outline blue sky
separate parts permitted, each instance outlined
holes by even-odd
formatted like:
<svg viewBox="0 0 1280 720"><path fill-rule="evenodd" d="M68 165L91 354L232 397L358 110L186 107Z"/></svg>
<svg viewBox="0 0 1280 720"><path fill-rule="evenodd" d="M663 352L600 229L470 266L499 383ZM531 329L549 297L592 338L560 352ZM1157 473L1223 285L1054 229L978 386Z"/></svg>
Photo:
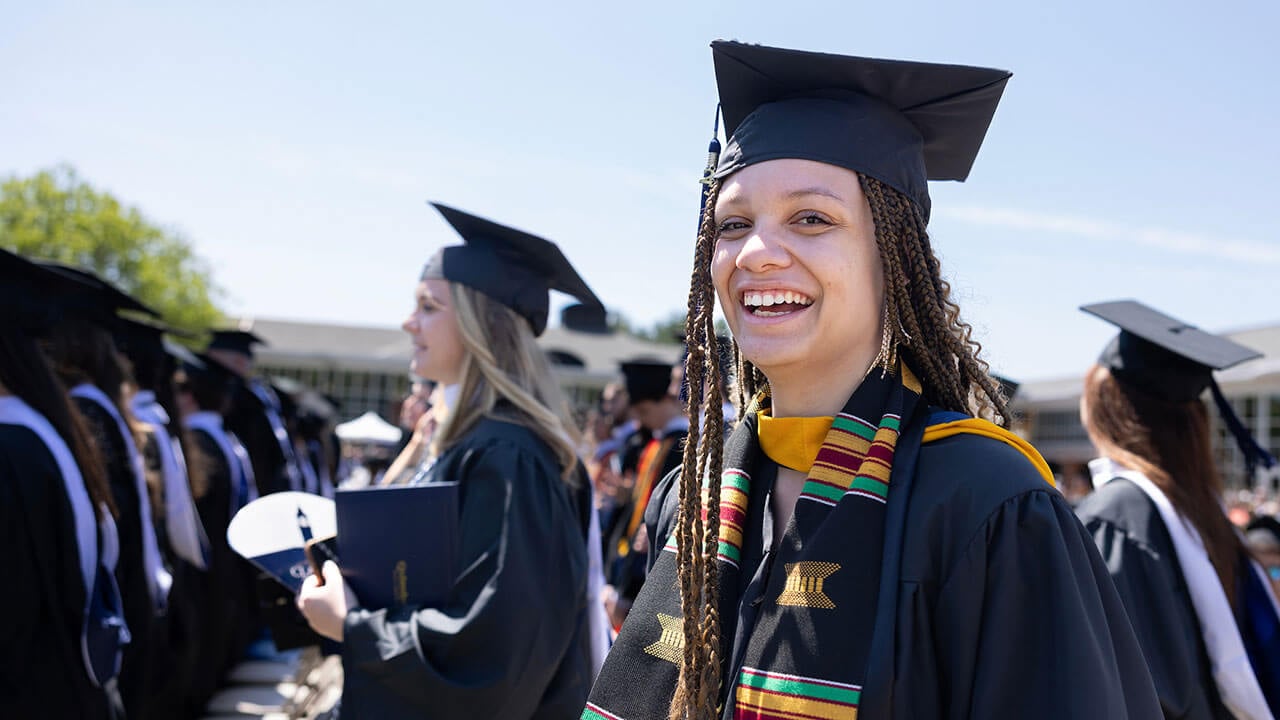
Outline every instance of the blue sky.
<svg viewBox="0 0 1280 720"><path fill-rule="evenodd" d="M1109 327L1075 310L1082 303L1132 296L1212 331L1279 323L1280 240L1273 209L1280 145L1277 133L1280 6L1273 2L739 2L419 3L398 2L8 3L0 30L0 175L26 174L62 163L187 238L212 268L232 314L393 326L408 312L416 274L433 250L456 239L424 201L436 199L557 240L607 305L646 325L680 310L686 293L700 171L716 100L708 42L722 38L832 52L1003 67L1015 72L969 181L933 185L932 239L955 293L995 369L1021 380L1080 373L1111 334Z"/></svg>

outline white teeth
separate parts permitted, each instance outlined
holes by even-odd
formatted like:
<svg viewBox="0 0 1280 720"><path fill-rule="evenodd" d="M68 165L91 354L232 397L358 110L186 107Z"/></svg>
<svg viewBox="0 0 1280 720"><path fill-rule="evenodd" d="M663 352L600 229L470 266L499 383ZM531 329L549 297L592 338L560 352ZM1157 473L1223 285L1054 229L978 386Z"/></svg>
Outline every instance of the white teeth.
<svg viewBox="0 0 1280 720"><path fill-rule="evenodd" d="M790 304L797 304L803 306L811 305L813 300L797 292L791 291L774 291L761 293L752 291L743 294L743 303L750 307L768 307L773 305Z"/></svg>

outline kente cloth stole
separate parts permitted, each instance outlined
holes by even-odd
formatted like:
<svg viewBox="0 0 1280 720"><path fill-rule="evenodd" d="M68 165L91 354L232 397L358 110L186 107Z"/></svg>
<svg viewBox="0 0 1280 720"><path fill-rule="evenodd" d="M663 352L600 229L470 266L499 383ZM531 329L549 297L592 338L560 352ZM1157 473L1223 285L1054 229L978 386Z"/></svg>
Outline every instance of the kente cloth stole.
<svg viewBox="0 0 1280 720"><path fill-rule="evenodd" d="M657 476L668 453L674 444L675 438L668 438L660 440L655 438L650 440L642 452L637 469L637 479L633 491L634 502L625 537L627 543L631 541L643 518L644 512L656 483L661 479Z"/></svg>
<svg viewBox="0 0 1280 720"><path fill-rule="evenodd" d="M720 503L719 596L723 666L721 694L727 719L827 720L856 718L868 664L879 593L888 485L895 459L919 451L919 446L898 447L900 424L914 413L920 398L920 383L904 366L899 374L870 373L832 422L814 461L781 541L774 549L772 564L758 607L749 611L741 600L740 562L751 490L751 473L761 456L756 434L757 418L750 414L734 431L726 451ZM582 717L587 720L659 720L666 718L684 649L673 533L650 574L602 670Z"/></svg>

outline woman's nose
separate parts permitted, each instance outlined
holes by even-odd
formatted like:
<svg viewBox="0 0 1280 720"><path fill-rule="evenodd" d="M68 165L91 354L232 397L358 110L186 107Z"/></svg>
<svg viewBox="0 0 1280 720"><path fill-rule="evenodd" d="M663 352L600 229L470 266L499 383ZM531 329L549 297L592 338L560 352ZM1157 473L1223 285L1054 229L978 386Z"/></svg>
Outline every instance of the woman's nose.
<svg viewBox="0 0 1280 720"><path fill-rule="evenodd" d="M778 241L779 230L762 224L756 226L740 248L735 263L738 268L750 271L757 272L767 269L786 266L790 261L790 256L783 244Z"/></svg>

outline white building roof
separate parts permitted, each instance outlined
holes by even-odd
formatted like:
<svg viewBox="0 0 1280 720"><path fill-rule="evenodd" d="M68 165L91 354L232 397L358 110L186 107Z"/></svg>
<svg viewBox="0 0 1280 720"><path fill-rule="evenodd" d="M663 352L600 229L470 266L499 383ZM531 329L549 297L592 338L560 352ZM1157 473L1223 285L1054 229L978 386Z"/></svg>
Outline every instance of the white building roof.
<svg viewBox="0 0 1280 720"><path fill-rule="evenodd" d="M407 373L411 357L411 344L407 334L399 328L340 325L273 319L253 319L251 330L266 341L266 346L257 348L256 353L260 363L271 366L313 367L322 368L332 367L378 373ZM681 346L657 343L621 333L602 335L577 332L558 327L549 327L537 341L546 352L571 357L582 364L580 368L560 366L558 370L578 373L602 379L619 375L618 364L623 361L642 358L674 363L681 358Z"/></svg>

